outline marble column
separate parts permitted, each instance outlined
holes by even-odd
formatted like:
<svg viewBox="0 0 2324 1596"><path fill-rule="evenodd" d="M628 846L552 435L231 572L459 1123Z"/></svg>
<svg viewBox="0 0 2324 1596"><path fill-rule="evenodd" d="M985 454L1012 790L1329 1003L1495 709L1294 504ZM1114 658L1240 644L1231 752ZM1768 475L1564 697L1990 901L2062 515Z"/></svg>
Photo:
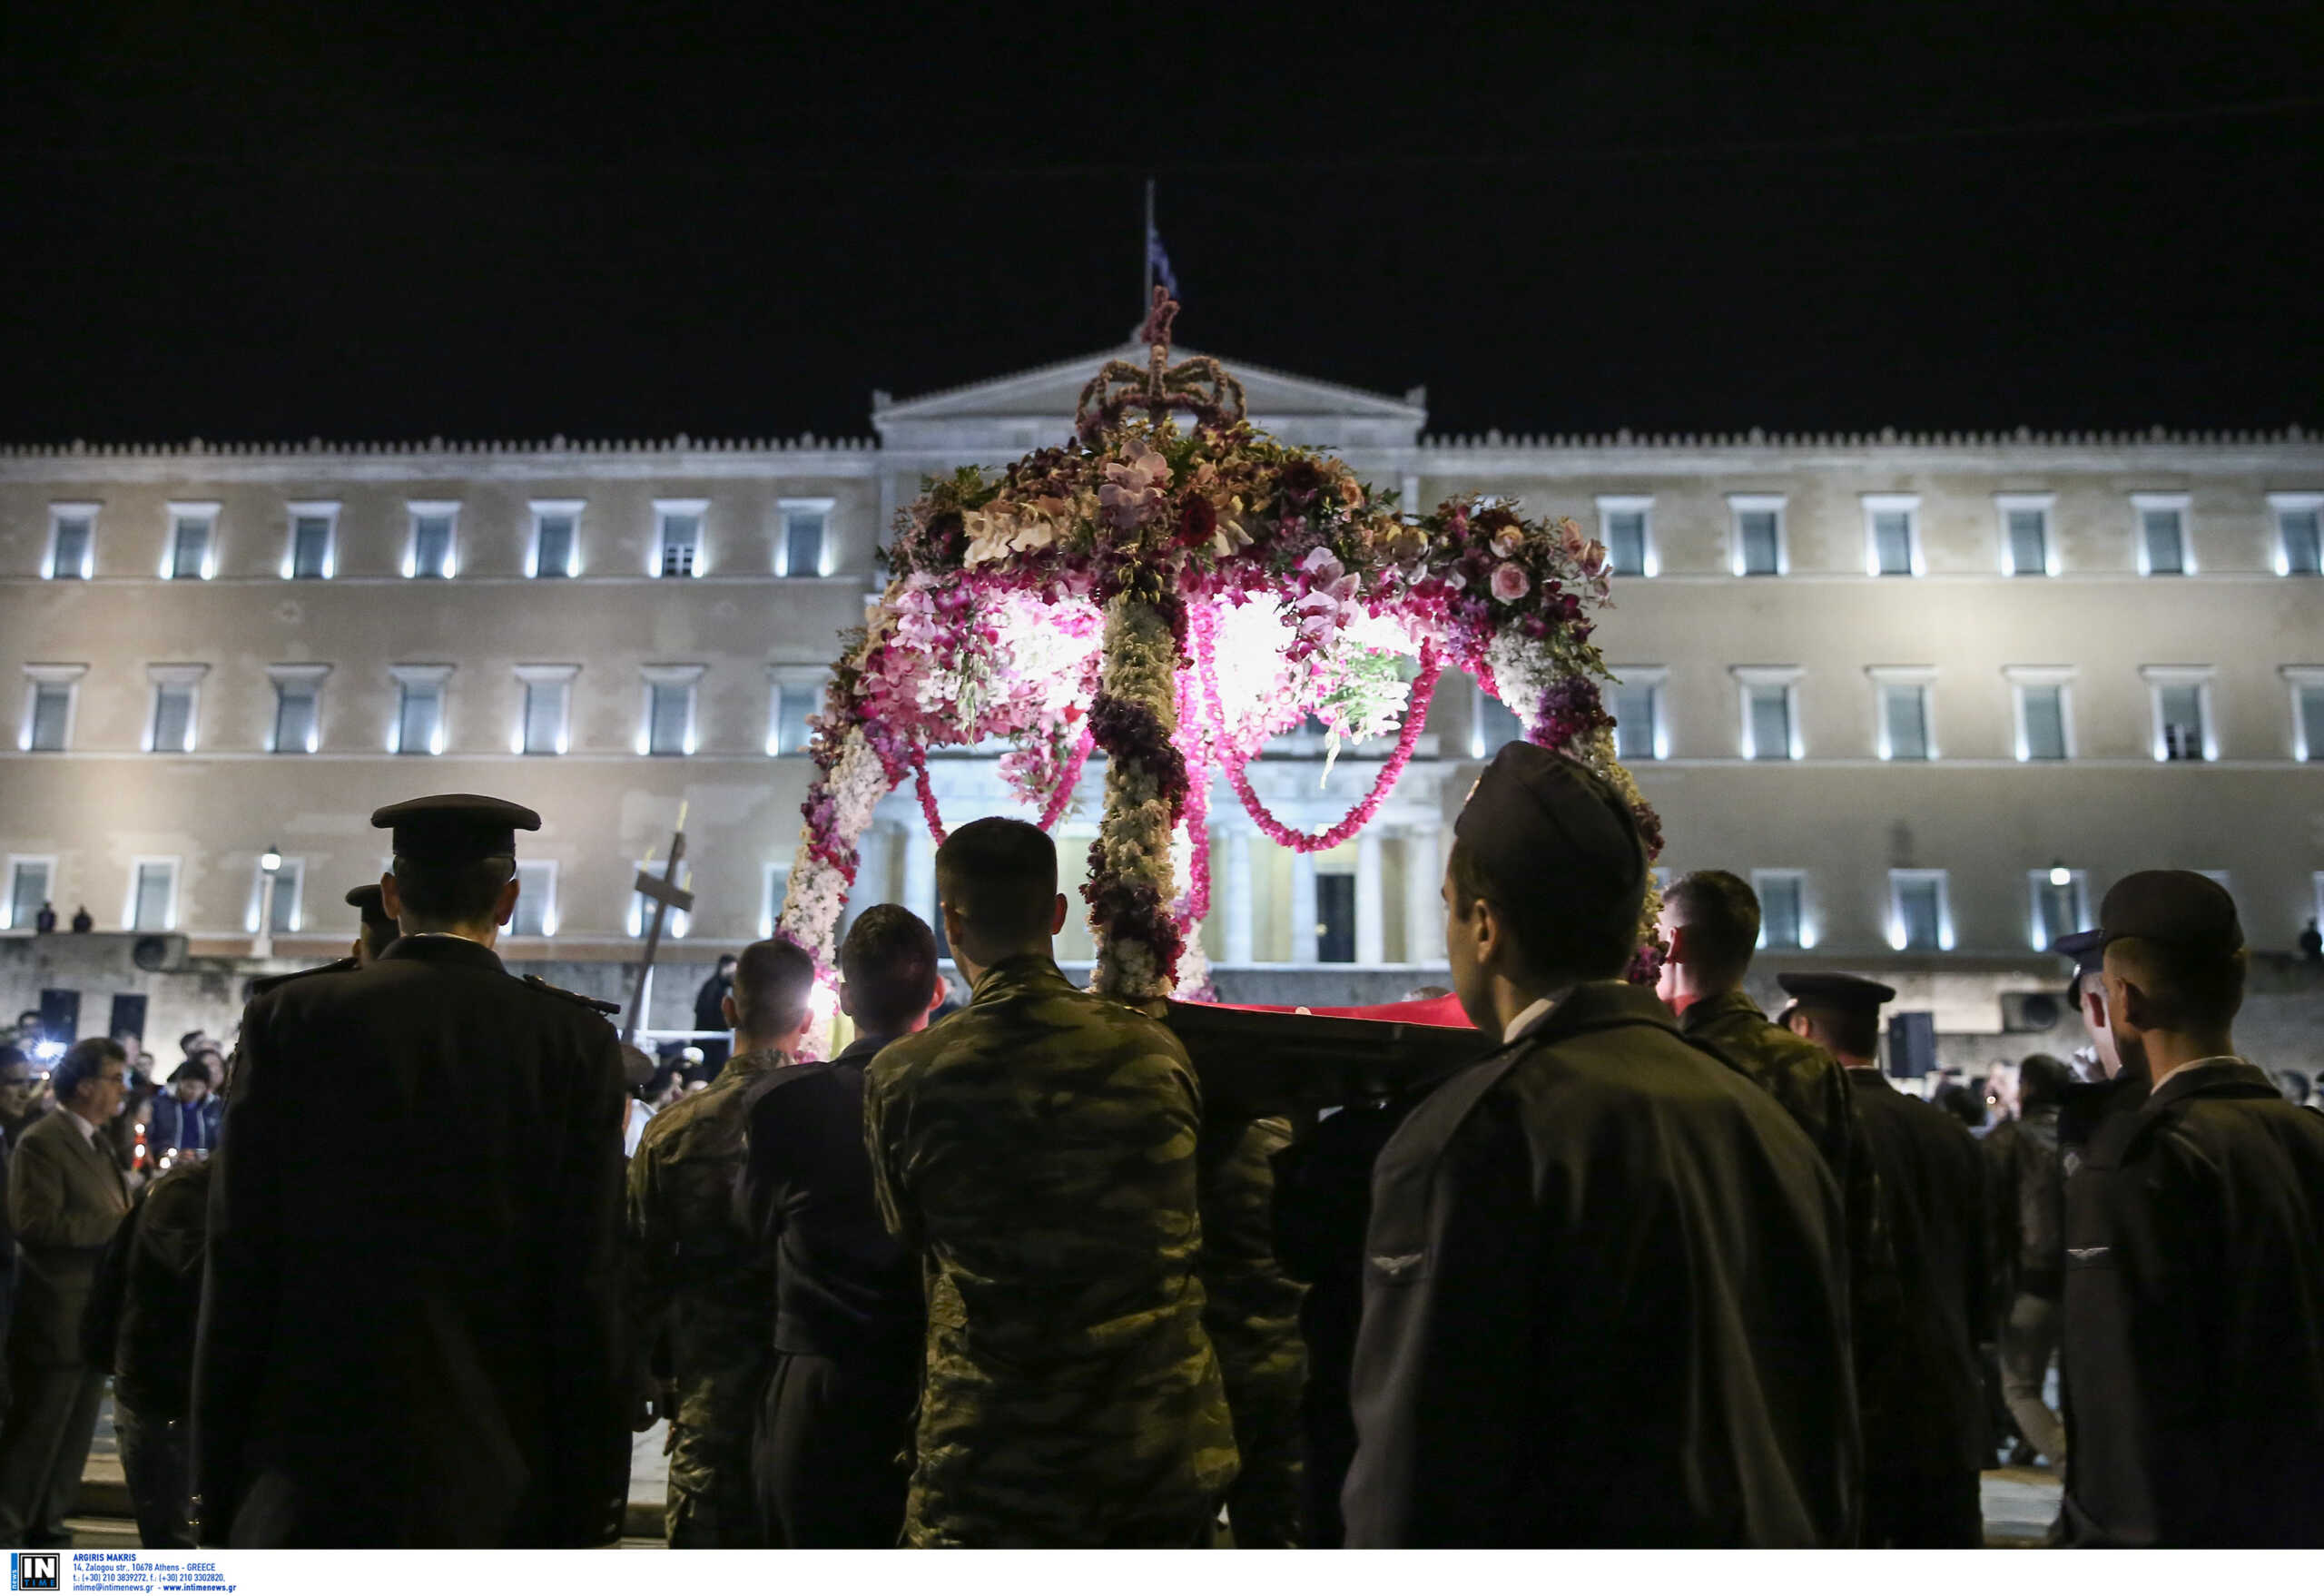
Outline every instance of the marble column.
<svg viewBox="0 0 2324 1596"><path fill-rule="evenodd" d="M1217 838L1213 847L1224 846L1224 867L1220 888L1225 916L1224 939L1224 963L1248 964L1255 961L1255 912L1250 832L1238 827L1226 831Z"/></svg>
<svg viewBox="0 0 2324 1596"><path fill-rule="evenodd" d="M1359 835L1354 894L1354 961L1361 966L1376 966L1385 962L1383 865L1380 832L1376 828L1369 827Z"/></svg>
<svg viewBox="0 0 2324 1596"><path fill-rule="evenodd" d="M936 914L936 845L924 824L916 820L907 823L902 891L897 901L932 924Z"/></svg>
<svg viewBox="0 0 2324 1596"><path fill-rule="evenodd" d="M1314 855L1304 852L1294 852L1291 867L1289 961L1295 963L1315 964L1319 960L1319 914Z"/></svg>
<svg viewBox="0 0 2324 1596"><path fill-rule="evenodd" d="M1416 826L1406 832L1404 844L1404 902L1406 961L1420 965L1442 962L1445 956L1443 942L1443 908L1441 894L1443 862L1440 856L1440 830L1434 826Z"/></svg>

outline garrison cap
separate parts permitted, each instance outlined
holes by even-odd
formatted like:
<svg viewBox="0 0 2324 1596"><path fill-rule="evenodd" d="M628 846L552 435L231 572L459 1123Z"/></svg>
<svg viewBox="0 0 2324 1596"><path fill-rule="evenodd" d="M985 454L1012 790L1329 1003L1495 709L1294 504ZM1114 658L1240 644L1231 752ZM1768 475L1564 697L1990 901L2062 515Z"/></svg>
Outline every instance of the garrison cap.
<svg viewBox="0 0 2324 1596"><path fill-rule="evenodd" d="M343 899L346 903L359 909L363 923L367 926L395 928L398 923L389 917L384 908L382 890L376 882L350 889Z"/></svg>
<svg viewBox="0 0 2324 1596"><path fill-rule="evenodd" d="M1501 748L1474 786L1454 826L1455 837L1465 844L1491 881L1512 885L1563 877L1589 897L1606 898L1642 888L1648 862L1636 821L1620 793L1578 761L1529 743L1513 742Z"/></svg>
<svg viewBox="0 0 2324 1596"><path fill-rule="evenodd" d="M2226 889L2206 876L2182 870L2153 870L2135 872L2121 879L2107 892L2099 913L2102 944L2130 937L2164 943L2189 953L2226 956L2243 949L2244 939L2234 901Z"/></svg>
<svg viewBox="0 0 2324 1596"><path fill-rule="evenodd" d="M1881 1006L1896 999L1896 990L1883 983L1849 974L1835 972L1781 973L1777 979L1781 989L1804 1009L1835 1010L1845 1012L1876 1015Z"/></svg>
<svg viewBox="0 0 2324 1596"><path fill-rule="evenodd" d="M2075 961L2077 976L2097 971L2102 964L2103 931L2096 930L2076 931L2057 939L2052 945L2050 951Z"/></svg>
<svg viewBox="0 0 2324 1596"><path fill-rule="evenodd" d="M395 854L422 862L454 864L515 853L515 832L540 830L540 815L529 808L496 798L468 794L445 794L411 799L376 810L370 818L373 827L392 828Z"/></svg>

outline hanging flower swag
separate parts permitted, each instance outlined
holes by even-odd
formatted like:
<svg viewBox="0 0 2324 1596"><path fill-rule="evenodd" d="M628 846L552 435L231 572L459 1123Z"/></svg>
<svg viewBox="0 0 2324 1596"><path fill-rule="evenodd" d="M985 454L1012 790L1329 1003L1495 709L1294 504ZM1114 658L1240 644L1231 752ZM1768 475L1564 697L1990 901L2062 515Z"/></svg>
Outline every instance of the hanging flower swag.
<svg viewBox="0 0 2324 1596"><path fill-rule="evenodd" d="M1208 990L1198 937L1210 901L1207 799L1216 772L1269 838L1301 852L1337 847L1370 822L1413 754L1441 670L1469 671L1517 714L1530 741L1573 754L1620 788L1658 854L1660 823L1616 758L1592 616L1609 601L1605 550L1566 520L1533 521L1501 503L1450 499L1426 514L1404 517L1336 459L1281 445L1245 419L1240 385L1210 360L1168 362L1173 304L1158 291L1144 333L1150 363L1110 362L1083 391L1072 443L1030 454L997 473L964 467L900 515L885 558L893 576L863 627L847 635L815 733L803 838L780 926L825 964L859 863L857 842L886 793L912 780L932 835L945 834L925 760L929 748L1004 741L1003 780L1052 829L1063 816L1092 751L1105 754L1104 807L1083 888L1098 951L1095 990L1132 1003ZM1396 735L1372 788L1341 823L1314 833L1294 829L1267 811L1247 772L1265 742L1313 716L1323 724L1330 746ZM1650 979L1659 959L1651 892L1633 978Z"/></svg>

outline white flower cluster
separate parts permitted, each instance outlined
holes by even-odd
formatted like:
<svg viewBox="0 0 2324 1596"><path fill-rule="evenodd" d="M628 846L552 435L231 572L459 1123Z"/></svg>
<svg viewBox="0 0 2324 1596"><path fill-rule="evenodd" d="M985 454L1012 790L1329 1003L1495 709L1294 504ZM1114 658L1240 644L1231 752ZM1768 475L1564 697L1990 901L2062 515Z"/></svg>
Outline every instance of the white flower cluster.
<svg viewBox="0 0 2324 1596"><path fill-rule="evenodd" d="M815 840L811 826L803 832L803 842L789 882L779 928L828 965L835 959L837 926L851 891L851 882L834 864L811 852ZM890 788L881 761L859 728L851 730L831 774L829 789L832 808L832 842L852 849L871 823L874 810Z"/></svg>
<svg viewBox="0 0 2324 1596"><path fill-rule="evenodd" d="M1514 713L1529 735L1535 728L1542 696L1560 676L1558 665L1547 646L1512 628L1498 632L1487 648L1486 656L1502 702Z"/></svg>
<svg viewBox="0 0 2324 1596"><path fill-rule="evenodd" d="M1102 872L1151 888L1166 913L1175 896L1172 849L1174 821L1152 773L1140 762L1109 758L1106 779L1105 806L1098 834ZM1176 729L1175 689L1178 661L1177 645L1166 620L1152 606L1124 594L1108 604L1103 643L1102 691L1113 698L1141 705L1156 716L1166 734ZM1166 979L1151 945L1132 939L1112 938L1092 919L1098 944L1093 989L1128 1002L1145 1002L1168 995Z"/></svg>

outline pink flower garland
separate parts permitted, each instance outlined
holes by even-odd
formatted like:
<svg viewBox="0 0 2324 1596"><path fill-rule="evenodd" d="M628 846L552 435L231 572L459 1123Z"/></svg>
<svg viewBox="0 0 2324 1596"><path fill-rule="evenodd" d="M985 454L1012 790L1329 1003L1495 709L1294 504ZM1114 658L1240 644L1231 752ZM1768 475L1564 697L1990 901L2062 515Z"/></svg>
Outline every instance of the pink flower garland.
<svg viewBox="0 0 2324 1596"><path fill-rule="evenodd" d="M1094 734L1087 721L1060 773L1059 783L1048 802L1037 823L1042 831L1053 830L1069 803L1094 745ZM914 745L910 754L916 793L931 837L940 847L948 837L929 770L925 745Z"/></svg>

